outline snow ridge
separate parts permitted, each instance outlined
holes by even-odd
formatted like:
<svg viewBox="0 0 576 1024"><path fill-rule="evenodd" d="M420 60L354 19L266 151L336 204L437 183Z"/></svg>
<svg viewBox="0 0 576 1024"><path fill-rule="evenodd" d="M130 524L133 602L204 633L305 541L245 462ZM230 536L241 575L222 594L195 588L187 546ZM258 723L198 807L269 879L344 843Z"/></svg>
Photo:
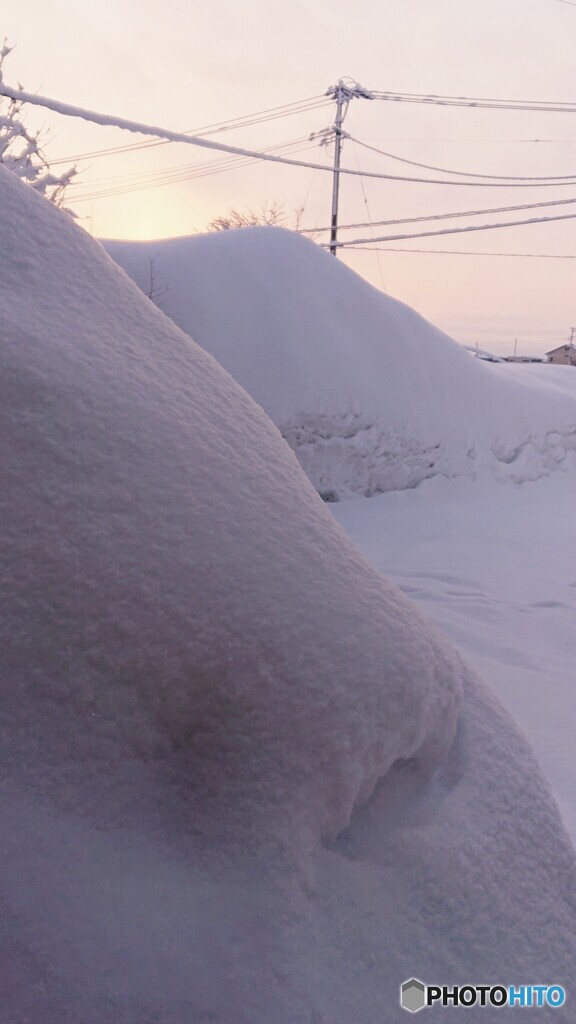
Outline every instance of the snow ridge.
<svg viewBox="0 0 576 1024"><path fill-rule="evenodd" d="M158 300L164 311L228 370L270 415L294 451L317 491L341 498L412 487L433 475L474 477L486 473L519 481L539 477L574 464L574 436L576 429L576 375L564 387L557 382L563 367L487 365L472 356L405 305L377 291L307 239L282 229L263 227L155 242L106 241L106 248L145 293L150 291L151 265L164 293ZM522 448L523 459L506 469L509 453ZM219 282L225 278L227 301L223 302Z"/></svg>

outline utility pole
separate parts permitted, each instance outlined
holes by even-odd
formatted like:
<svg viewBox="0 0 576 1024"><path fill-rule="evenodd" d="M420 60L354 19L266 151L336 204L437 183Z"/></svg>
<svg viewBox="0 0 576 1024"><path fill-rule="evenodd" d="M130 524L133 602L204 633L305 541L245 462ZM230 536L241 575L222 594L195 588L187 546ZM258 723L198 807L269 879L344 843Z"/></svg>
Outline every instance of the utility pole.
<svg viewBox="0 0 576 1024"><path fill-rule="evenodd" d="M334 156L331 218L330 239L330 251L332 255L337 256L337 239L340 169L342 143L346 135L342 127L351 99L358 98L373 99L372 94L355 82L347 84L341 78L336 85L330 87L325 94L333 97L336 102L336 116L331 129L327 132L325 137L334 136Z"/></svg>
<svg viewBox="0 0 576 1024"><path fill-rule="evenodd" d="M334 88L337 107L334 124L332 129L334 137L334 159L330 237L330 253L336 257L337 251L336 246L337 236L339 194L340 163L343 135L342 125L349 101L345 99L345 93L343 81L341 79Z"/></svg>
<svg viewBox="0 0 576 1024"><path fill-rule="evenodd" d="M575 330L576 332L576 327L570 327L571 332L569 341L568 360L568 365L574 365L572 361L572 353L574 349L573 341Z"/></svg>

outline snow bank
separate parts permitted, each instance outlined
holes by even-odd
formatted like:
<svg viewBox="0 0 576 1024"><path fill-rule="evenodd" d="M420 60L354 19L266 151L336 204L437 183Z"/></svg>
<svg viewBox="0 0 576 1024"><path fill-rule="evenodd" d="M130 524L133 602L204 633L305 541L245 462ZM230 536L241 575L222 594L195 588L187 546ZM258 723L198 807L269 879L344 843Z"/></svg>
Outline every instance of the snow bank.
<svg viewBox="0 0 576 1024"><path fill-rule="evenodd" d="M514 372L509 365L484 365L402 303L383 295L313 243L283 229L251 228L156 242L105 242L107 250L148 295L150 291L167 314L223 365L267 411L289 443L317 490L338 497L409 488L436 474L473 477L485 471L517 481L537 478L576 460L576 378L570 393L561 397L548 389L547 365L537 380Z"/></svg>
<svg viewBox="0 0 576 1024"><path fill-rule="evenodd" d="M1 1024L101 1023L342 1024L401 1019L397 985L412 973L476 975L479 983L502 971L559 981L569 977L573 959L573 857L550 796L522 739L447 645L398 591L368 567L323 506L293 455L265 414L215 362L148 302L91 239L60 213L0 168L0 338L1 343L0 556L2 560L0 817L4 845L0 874L3 938Z"/></svg>

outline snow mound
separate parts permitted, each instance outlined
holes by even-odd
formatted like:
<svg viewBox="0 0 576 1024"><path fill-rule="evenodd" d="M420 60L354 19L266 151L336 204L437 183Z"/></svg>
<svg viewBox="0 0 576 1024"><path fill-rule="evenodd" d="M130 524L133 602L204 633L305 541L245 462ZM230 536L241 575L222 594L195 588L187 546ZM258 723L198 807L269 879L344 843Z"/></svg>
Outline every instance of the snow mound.
<svg viewBox="0 0 576 1024"><path fill-rule="evenodd" d="M20 630L8 632L10 656L18 666L25 652L27 668L13 679L7 700L15 715L32 696L46 704L46 713L72 709L84 725L74 739L79 757L93 743L116 743L144 756L162 756L189 744L235 789L250 788L254 776L287 789L298 802L305 789L315 829L331 835L346 825L355 802L365 799L392 763L423 748L446 750L452 740L459 703L458 665L450 652L428 634L414 608L367 566L322 506L288 448L263 412L213 360L148 304L96 243L4 175L3 268L3 441L4 548L13 577L12 614L20 613Z"/></svg>
<svg viewBox="0 0 576 1024"><path fill-rule="evenodd" d="M156 242L106 241L106 248L146 294L151 294L160 307L238 380L275 421L319 493L335 498L412 487L434 475L473 477L486 470L518 482L539 477L576 460L576 375L570 392L560 397L550 383L556 368L544 366L536 378L507 365L484 365L404 304L382 294L313 243L281 228L251 228Z"/></svg>
<svg viewBox="0 0 576 1024"><path fill-rule="evenodd" d="M328 513L270 419L218 364L149 303L96 243L58 211L0 168L0 423L0 556L2 561L0 806L3 852L0 874L3 938L1 1023L197 1024L338 1024L401 1019L397 985L411 974L477 971L479 984L501 969L562 982L573 965L573 857L552 800L522 739L450 648L399 591L369 568Z"/></svg>

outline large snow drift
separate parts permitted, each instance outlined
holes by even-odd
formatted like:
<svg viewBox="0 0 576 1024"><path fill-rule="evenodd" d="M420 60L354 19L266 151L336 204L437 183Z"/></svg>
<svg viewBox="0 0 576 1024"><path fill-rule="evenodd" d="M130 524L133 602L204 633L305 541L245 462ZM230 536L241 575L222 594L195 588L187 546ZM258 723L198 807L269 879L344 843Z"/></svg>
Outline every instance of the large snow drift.
<svg viewBox="0 0 576 1024"><path fill-rule="evenodd" d="M2 930L0 1024L117 1024L300 1024L372 1024L399 1019L398 984L413 973L428 980L564 982L573 976L574 858L547 788L515 727L446 644L399 592L368 567L327 512L274 425L219 365L148 303L101 249L68 219L0 168L1 520L2 597L0 926Z"/></svg>
<svg viewBox="0 0 576 1024"><path fill-rule="evenodd" d="M151 294L166 313L224 366L268 412L295 452L318 491L338 497L407 488L436 475L473 477L483 470L518 481L540 477L573 459L576 446L576 374L571 393L558 395L554 383L563 368L541 367L539 377L521 367L484 365L405 305L380 293L311 242L282 229L254 228L155 242L105 242L107 250L147 294Z"/></svg>

